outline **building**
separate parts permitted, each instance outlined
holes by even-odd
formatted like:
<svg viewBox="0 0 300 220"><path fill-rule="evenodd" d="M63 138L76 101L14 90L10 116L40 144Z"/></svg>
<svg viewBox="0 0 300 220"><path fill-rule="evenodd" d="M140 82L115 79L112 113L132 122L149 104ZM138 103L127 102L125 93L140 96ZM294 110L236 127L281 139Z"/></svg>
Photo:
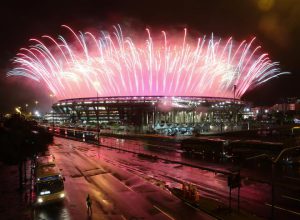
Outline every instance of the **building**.
<svg viewBox="0 0 300 220"><path fill-rule="evenodd" d="M128 127L132 126L137 130L141 131L162 130L167 130L173 128L185 126L186 127L194 127L198 124L209 124L210 128L214 126L221 130L238 123L238 115L243 114L245 102L228 98L208 97L190 97L186 96L182 97L146 96L130 96L128 97L105 97L83 98L61 100L53 105L55 113L49 116L48 120L56 123L60 122L65 124L69 123L92 126L98 123L102 126L109 125L127 126Z"/></svg>

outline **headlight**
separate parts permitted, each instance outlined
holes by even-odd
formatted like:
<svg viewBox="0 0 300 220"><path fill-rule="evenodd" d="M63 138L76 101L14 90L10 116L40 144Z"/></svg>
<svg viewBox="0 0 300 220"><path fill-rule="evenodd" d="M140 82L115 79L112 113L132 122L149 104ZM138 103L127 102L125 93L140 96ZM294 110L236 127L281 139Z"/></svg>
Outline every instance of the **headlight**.
<svg viewBox="0 0 300 220"><path fill-rule="evenodd" d="M65 196L64 192L63 194L62 192L60 195L60 198L64 198Z"/></svg>
<svg viewBox="0 0 300 220"><path fill-rule="evenodd" d="M42 198L38 198L38 203L42 203L43 201L43 199Z"/></svg>

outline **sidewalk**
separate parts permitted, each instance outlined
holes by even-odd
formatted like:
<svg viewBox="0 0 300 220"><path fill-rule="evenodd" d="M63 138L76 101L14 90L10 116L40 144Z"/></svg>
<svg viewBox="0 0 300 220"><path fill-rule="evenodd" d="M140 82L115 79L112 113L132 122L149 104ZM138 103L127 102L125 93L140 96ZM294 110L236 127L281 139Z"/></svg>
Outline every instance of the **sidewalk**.
<svg viewBox="0 0 300 220"><path fill-rule="evenodd" d="M13 220L18 219L31 220L31 213L30 208L27 204L28 198L26 191L20 192L18 183L19 183L18 169L18 165L5 165L0 163L0 195L1 193L0 202L0 219ZM27 187L25 184L25 190ZM26 176L29 178L29 175Z"/></svg>

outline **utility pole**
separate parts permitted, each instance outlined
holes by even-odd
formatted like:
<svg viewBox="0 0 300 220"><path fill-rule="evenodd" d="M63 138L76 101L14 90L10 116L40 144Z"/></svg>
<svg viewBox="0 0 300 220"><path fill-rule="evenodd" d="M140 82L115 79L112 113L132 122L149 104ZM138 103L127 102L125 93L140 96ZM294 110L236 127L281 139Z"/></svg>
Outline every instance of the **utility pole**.
<svg viewBox="0 0 300 220"><path fill-rule="evenodd" d="M52 102L51 101L52 105L51 107L52 109L52 132L54 135L54 108L53 107L54 103L54 99L53 101L54 97L54 94L50 94L50 95Z"/></svg>
<svg viewBox="0 0 300 220"><path fill-rule="evenodd" d="M233 90L234 94L232 95L234 95L233 99L234 105L234 110L233 108L234 114L234 125L237 125L237 117L236 102L236 90L237 86L235 85L234 84Z"/></svg>
<svg viewBox="0 0 300 220"><path fill-rule="evenodd" d="M99 147L100 143L100 133L99 118L99 104L98 95L98 91L97 93L97 101L96 105L97 111L96 112L97 116L96 114L97 118L97 137L98 135L97 144Z"/></svg>

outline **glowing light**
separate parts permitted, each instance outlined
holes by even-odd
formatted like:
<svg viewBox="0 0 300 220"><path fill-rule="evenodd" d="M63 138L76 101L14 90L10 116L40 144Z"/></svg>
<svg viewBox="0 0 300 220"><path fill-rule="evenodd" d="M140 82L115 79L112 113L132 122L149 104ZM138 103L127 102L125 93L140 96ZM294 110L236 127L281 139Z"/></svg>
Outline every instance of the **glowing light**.
<svg viewBox="0 0 300 220"><path fill-rule="evenodd" d="M50 191L44 191L40 192L40 195L45 195L50 194Z"/></svg>
<svg viewBox="0 0 300 220"><path fill-rule="evenodd" d="M35 111L35 115L38 117L40 117L40 115L39 111Z"/></svg>
<svg viewBox="0 0 300 220"><path fill-rule="evenodd" d="M16 107L15 110L17 113L21 114L21 109L20 111L21 108L20 107Z"/></svg>
<svg viewBox="0 0 300 220"><path fill-rule="evenodd" d="M247 90L278 76L288 73L280 71L278 62L272 62L266 53L259 53L260 46L253 46L255 38L248 42L244 41L238 44L231 38L225 41L216 38L213 34L209 37L203 36L194 41L187 36L187 30L184 28L183 38L175 36L168 40L166 32L162 31L162 37L153 37L147 28L148 37L143 40L139 39L132 39L127 36L123 36L121 26L114 26L115 32L111 34L102 31L98 37L89 32L75 34L77 33L67 26L63 25L71 34L69 41L60 35L57 39L47 36L43 36L44 41L36 39L31 39L32 45L27 48L21 48L14 60L15 67L9 72L7 76L23 76L45 84L52 93L51 97L61 98L94 97L97 93L101 96L197 96L232 97L234 88L236 84L236 97L240 98Z"/></svg>

